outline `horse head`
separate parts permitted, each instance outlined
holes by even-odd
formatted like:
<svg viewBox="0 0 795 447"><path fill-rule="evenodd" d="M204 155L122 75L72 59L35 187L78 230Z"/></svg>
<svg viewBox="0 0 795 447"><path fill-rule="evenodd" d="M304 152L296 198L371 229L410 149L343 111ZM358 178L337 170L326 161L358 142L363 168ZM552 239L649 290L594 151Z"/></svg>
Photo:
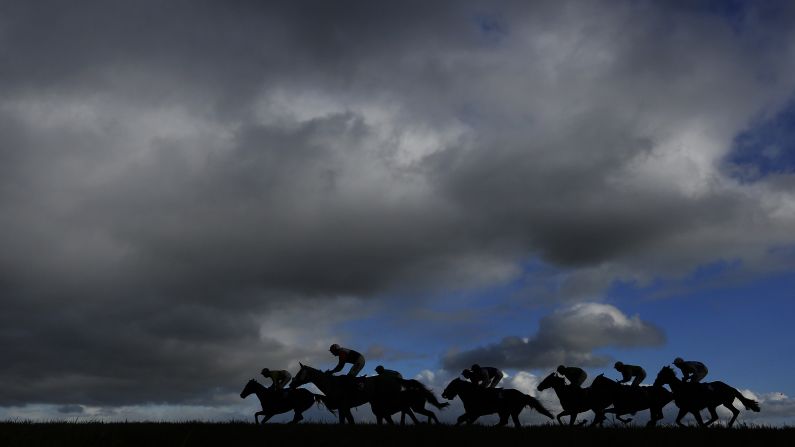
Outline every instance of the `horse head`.
<svg viewBox="0 0 795 447"><path fill-rule="evenodd" d="M564 379L558 375L555 371L554 371L538 384L537 389L539 391L543 391L550 388L553 388L564 385L565 383Z"/></svg>
<svg viewBox="0 0 795 447"><path fill-rule="evenodd" d="M459 392L460 387L464 383L462 379L458 378L454 378L448 385L442 393L442 397L448 400L454 399Z"/></svg>
<svg viewBox="0 0 795 447"><path fill-rule="evenodd" d="M240 394L240 398L245 398L256 391L257 385L259 385L259 383L253 378L251 378L244 387Z"/></svg>
<svg viewBox="0 0 795 447"><path fill-rule="evenodd" d="M669 366L663 366L656 377L653 386L660 386L664 384L670 384L674 380L676 380L676 375L673 369Z"/></svg>
<svg viewBox="0 0 795 447"><path fill-rule="evenodd" d="M289 386L292 389L294 389L309 382L308 375L309 371L311 368L299 362L300 368L298 372L293 378Z"/></svg>

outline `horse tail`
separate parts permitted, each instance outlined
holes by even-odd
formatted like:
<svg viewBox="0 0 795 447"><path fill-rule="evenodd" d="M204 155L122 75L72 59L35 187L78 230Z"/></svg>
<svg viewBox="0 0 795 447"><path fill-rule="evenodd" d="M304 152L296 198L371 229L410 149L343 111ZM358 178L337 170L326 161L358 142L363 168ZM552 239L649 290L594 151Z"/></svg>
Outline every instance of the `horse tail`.
<svg viewBox="0 0 795 447"><path fill-rule="evenodd" d="M320 394L313 394L314 400L316 404L318 407L323 406L334 415L336 416L336 414L335 410L331 409L329 405L327 399L329 399L325 396Z"/></svg>
<svg viewBox="0 0 795 447"><path fill-rule="evenodd" d="M751 410L755 412L760 412L760 407L758 402L752 399L750 399L744 396L736 389L732 388L735 394L735 397L739 399L743 404L747 410Z"/></svg>
<svg viewBox="0 0 795 447"><path fill-rule="evenodd" d="M538 400L531 396L526 395L526 400L525 405L530 407L535 410L541 414L546 416L551 419L555 418Z"/></svg>
<svg viewBox="0 0 795 447"><path fill-rule="evenodd" d="M443 409L451 404L447 403L443 403L439 401L432 391L423 384L417 380L414 379L404 380L404 387L411 389L415 389L421 392L424 397L426 401L434 406L438 409Z"/></svg>

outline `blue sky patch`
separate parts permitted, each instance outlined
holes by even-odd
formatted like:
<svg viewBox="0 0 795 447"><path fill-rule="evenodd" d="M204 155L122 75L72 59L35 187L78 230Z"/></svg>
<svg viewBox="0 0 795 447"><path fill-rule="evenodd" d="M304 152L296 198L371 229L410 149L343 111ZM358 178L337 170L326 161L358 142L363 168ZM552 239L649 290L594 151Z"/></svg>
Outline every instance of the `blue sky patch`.
<svg viewBox="0 0 795 447"><path fill-rule="evenodd" d="M734 139L733 146L727 158L731 175L745 182L752 182L773 174L786 174L795 172L795 99L791 99L786 106L773 116L763 117L755 121L750 128L739 133Z"/></svg>

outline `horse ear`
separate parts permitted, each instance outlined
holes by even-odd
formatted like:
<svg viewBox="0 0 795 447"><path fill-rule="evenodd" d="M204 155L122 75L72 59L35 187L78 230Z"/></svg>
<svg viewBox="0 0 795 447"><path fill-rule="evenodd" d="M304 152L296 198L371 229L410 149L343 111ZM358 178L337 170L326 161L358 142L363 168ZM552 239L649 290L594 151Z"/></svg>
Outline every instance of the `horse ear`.
<svg viewBox="0 0 795 447"><path fill-rule="evenodd" d="M302 368L305 366L300 362L299 361L299 366Z"/></svg>

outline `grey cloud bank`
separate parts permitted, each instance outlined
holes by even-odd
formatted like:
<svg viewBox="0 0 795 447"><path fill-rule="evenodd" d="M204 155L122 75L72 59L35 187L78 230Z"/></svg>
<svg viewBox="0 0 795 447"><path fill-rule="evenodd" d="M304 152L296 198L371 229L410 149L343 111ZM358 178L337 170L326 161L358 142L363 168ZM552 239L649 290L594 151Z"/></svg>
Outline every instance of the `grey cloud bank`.
<svg viewBox="0 0 795 447"><path fill-rule="evenodd" d="M743 184L729 177L722 164L733 137L759 113L780 108L795 86L792 30L785 26L793 11L749 10L740 34L726 21L702 10L633 2L568 6L558 3L403 2L399 4L287 2L281 3L149 2L5 2L0 11L0 165L0 346L6 358L0 367L0 383L27 383L25 387L0 386L0 406L33 403L120 405L150 403L212 404L265 364L280 365L321 358L337 324L369 311L368 304L395 290L418 292L497 283L520 275L519 261L532 255L571 272L561 289L589 299L615 278L644 281L659 275L677 276L714 259L741 259L750 271L775 264L769 248L793 244L795 198L782 179ZM565 338L565 329L580 313L552 315L532 340L511 339L474 351L516 366L547 365L560 359L599 364L589 351L599 346L661 343L660 330L633 318L618 329L595 322L588 341ZM465 364L474 352L444 359L447 366ZM618 309L598 308L617 319ZM775 51L759 42L778 41Z"/></svg>
<svg viewBox="0 0 795 447"><path fill-rule="evenodd" d="M613 346L622 347L633 347L656 346L664 343L665 337L662 330L649 323L641 321L638 316L628 317L615 307L607 304L589 303L582 303L558 311L541 319L538 332L530 337L507 337L499 342L471 350L447 355L443 360L443 364L446 369L455 370L466 368L475 363L506 368L531 370L538 369L555 369L559 364L587 367L606 366L610 358L592 353L595 349Z"/></svg>

